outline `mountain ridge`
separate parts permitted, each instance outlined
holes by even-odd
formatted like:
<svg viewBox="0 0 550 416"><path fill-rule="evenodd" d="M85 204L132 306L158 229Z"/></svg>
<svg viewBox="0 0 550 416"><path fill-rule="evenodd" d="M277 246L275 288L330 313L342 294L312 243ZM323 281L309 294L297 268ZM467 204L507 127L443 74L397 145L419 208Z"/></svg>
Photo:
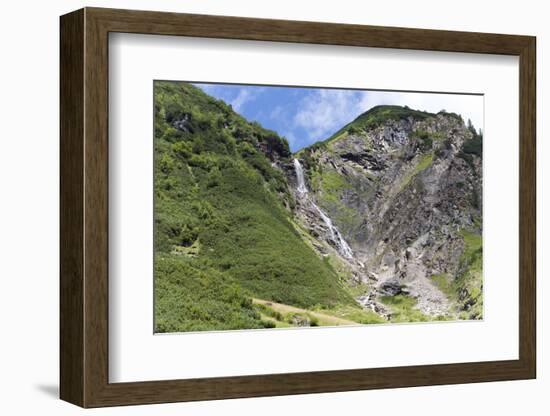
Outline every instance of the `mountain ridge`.
<svg viewBox="0 0 550 416"><path fill-rule="evenodd" d="M476 283L472 289L466 284L455 288L462 293L453 308L449 307L439 286L456 282L461 274L462 253L465 249L463 232L481 236L481 137L470 124L466 125L458 115L444 112L417 117L409 109L392 107L398 114L388 113L388 108L380 107L374 112L367 112L359 117L365 126L360 130L356 123L330 141L304 149L299 155L307 167L306 171L316 203L331 217L355 251L360 262L367 265L368 273L374 273L377 287L384 293L384 285L394 288L393 292L401 292L400 286L408 286L407 293L412 293L426 313L459 314L474 319L482 316L482 286L480 264L476 262L475 269ZM429 254L430 261L417 261L410 256ZM441 249L445 254L432 250L437 242L441 242ZM422 284L425 296L416 290ZM429 305L425 298L437 299ZM468 306L472 311L457 310ZM382 111L385 117L381 122L379 115Z"/></svg>
<svg viewBox="0 0 550 416"><path fill-rule="evenodd" d="M328 313L344 323L351 315L358 324L441 319L480 319L482 306L480 257L481 210L462 204L475 187L481 195L481 138L455 114L443 112L432 114L397 106L379 106L364 113L329 138L292 154L286 139L254 122L249 122L222 101L213 98L191 84L175 82L155 82L155 330L159 332L299 326L314 326L316 317ZM408 243L404 232L379 234L390 217L406 217L407 207L418 213L437 201L415 204L414 194L433 198L434 191L446 181L442 165L455 170L446 176L456 182L459 175L466 175L462 190L444 193L478 222L458 216L462 223L452 223L448 204L439 207L453 226L462 225L459 229L441 233L452 238L452 261L442 261L427 272L426 264L409 261L406 256L418 255L418 234ZM426 295L438 292L446 305L439 309L424 305L425 295L410 289L415 285L436 288ZM396 283L381 271L391 256L403 258L400 268L390 272L410 274ZM335 229L351 247L353 258L347 258L335 246ZM295 158L303 165L308 198L298 188ZM267 304L271 302L290 305L286 310L312 311L283 315ZM374 241L395 238L381 257ZM375 226L373 210L384 211ZM423 277L410 277L421 268ZM385 207L382 196L386 190L388 196ZM468 284L456 284L460 279L467 280ZM475 278L463 278L468 273L474 274ZM433 221L435 229L444 225ZM409 227L409 234L419 230ZM442 242L438 234L433 241Z"/></svg>

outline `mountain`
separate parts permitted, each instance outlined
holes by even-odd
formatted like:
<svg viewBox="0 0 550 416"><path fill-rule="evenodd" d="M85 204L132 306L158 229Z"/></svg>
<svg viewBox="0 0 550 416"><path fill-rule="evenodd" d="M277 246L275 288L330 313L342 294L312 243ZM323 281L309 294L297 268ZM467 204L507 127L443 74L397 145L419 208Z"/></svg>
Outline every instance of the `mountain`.
<svg viewBox="0 0 550 416"><path fill-rule="evenodd" d="M154 82L155 147L155 332L166 332L326 325L482 317L481 263L481 136L458 116L450 113L429 114L400 107L377 107L364 114L331 137L293 155L285 139L255 123L248 122L224 102L211 97L191 84L180 82Z"/></svg>
<svg viewBox="0 0 550 416"><path fill-rule="evenodd" d="M443 112L432 114L394 106L378 106L363 114L327 140L300 151L298 155L304 165L312 199L329 216L353 249L358 280L371 282L370 300L379 299L373 304L384 310L384 302L391 304L407 295L415 299L419 310L426 314L473 319L482 317L481 239L482 227L482 137L471 124L466 125L459 115ZM315 233L319 223L312 220L306 203L304 220Z"/></svg>
<svg viewBox="0 0 550 416"><path fill-rule="evenodd" d="M252 299L265 299L302 308L342 308L355 310L365 321L378 319L361 310L329 261L321 257L313 250L304 230L293 218L294 196L281 165L291 164L291 155L286 140L254 123L249 123L224 103L208 96L199 89L187 83L155 82L155 328L159 332L270 327L277 324L265 314L274 314L268 306L254 305ZM295 318L307 322L312 320L305 316Z"/></svg>

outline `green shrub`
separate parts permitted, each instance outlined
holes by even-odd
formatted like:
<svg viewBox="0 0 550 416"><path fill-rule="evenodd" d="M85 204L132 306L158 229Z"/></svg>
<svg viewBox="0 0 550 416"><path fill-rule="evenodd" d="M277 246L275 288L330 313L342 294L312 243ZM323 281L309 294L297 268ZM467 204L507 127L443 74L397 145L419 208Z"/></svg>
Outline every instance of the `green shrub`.
<svg viewBox="0 0 550 416"><path fill-rule="evenodd" d="M450 112L445 111L447 110L442 110L437 113L439 115L451 116L449 117L451 117L458 121L458 122L463 123L463 119L462 116L456 113Z"/></svg>
<svg viewBox="0 0 550 416"><path fill-rule="evenodd" d="M349 135L357 135L360 131L360 129L358 127L354 126L350 126L347 131Z"/></svg>
<svg viewBox="0 0 550 416"><path fill-rule="evenodd" d="M381 297L381 302L388 306L389 306L392 312L391 317L391 322L422 322L430 320L428 316L424 315L421 311L415 308L417 302L414 298L404 295L398 295L394 296L385 296Z"/></svg>
<svg viewBox="0 0 550 416"><path fill-rule="evenodd" d="M173 170L175 166L175 162L173 158L169 155L168 154L164 154L160 157L159 162L159 168L162 173L167 174L171 173Z"/></svg>
<svg viewBox="0 0 550 416"><path fill-rule="evenodd" d="M196 260L167 254L156 254L155 259L155 332L172 332L256 328L266 328L258 313L253 309L251 301L247 300L247 294L228 276Z"/></svg>
<svg viewBox="0 0 550 416"><path fill-rule="evenodd" d="M474 155L480 157L482 156L482 137L477 135L471 139L465 141L463 145L462 150L465 154Z"/></svg>
<svg viewBox="0 0 550 416"><path fill-rule="evenodd" d="M474 166L474 162L473 157L471 154L461 151L457 153L457 156L465 161L472 167Z"/></svg>
<svg viewBox="0 0 550 416"><path fill-rule="evenodd" d="M465 313L461 319L481 319L483 316L483 290L482 267L482 259L483 255L482 248L482 236L478 233L462 229L461 233L464 243L464 250L460 260L460 272L454 284L458 295L458 301L460 309Z"/></svg>
<svg viewBox="0 0 550 416"><path fill-rule="evenodd" d="M394 105L380 105L372 108L359 116L353 121L342 128L332 135L325 143L330 141L339 137L345 132L349 132L351 127L358 132L362 130L369 130L385 124L387 122L391 120L397 121L411 118L416 121L424 120L435 115L430 113L411 109L407 107L403 107Z"/></svg>
<svg viewBox="0 0 550 416"><path fill-rule="evenodd" d="M315 316L311 315L308 315L311 327L315 327L319 326L319 319Z"/></svg>
<svg viewBox="0 0 550 416"><path fill-rule="evenodd" d="M238 144L238 150L241 156L244 157L249 157L255 155L257 152L253 145L248 142L242 142Z"/></svg>
<svg viewBox="0 0 550 416"><path fill-rule="evenodd" d="M190 143L182 141L179 141L172 144L172 149L175 154L185 159L189 159L192 154L192 147Z"/></svg>
<svg viewBox="0 0 550 416"><path fill-rule="evenodd" d="M434 137L439 140L439 136L432 134L425 130L416 130L410 135L414 138L418 139L419 142L418 146L421 151L424 152L431 150L433 146Z"/></svg>
<svg viewBox="0 0 550 416"><path fill-rule="evenodd" d="M263 321L258 307L252 304L252 296L307 308L317 304L327 308L340 304L358 308L354 300L342 287L332 266L322 261L295 229L286 206L292 199L286 177L271 165L270 157L290 157L288 142L271 131L264 129L256 123L249 123L223 103L208 96L190 84L173 82L155 82L155 174L154 181L155 203L155 328L160 332L218 329L261 328L283 322L283 316L278 312L264 313ZM170 124L185 115L190 128L186 133L175 129Z"/></svg>
<svg viewBox="0 0 550 416"><path fill-rule="evenodd" d="M273 321L269 320L262 320L262 323L263 327L268 329L271 328L276 328L276 324Z"/></svg>
<svg viewBox="0 0 550 416"><path fill-rule="evenodd" d="M283 315L279 312L266 305L259 303L255 304L254 305L254 306L257 310L265 315L273 318L277 320L278 321L284 321L284 319Z"/></svg>

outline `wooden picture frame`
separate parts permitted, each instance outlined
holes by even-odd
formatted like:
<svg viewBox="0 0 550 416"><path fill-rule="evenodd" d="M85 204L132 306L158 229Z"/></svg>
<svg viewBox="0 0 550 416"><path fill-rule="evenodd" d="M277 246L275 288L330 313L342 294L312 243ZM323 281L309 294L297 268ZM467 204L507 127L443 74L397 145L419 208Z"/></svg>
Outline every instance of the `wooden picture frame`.
<svg viewBox="0 0 550 416"><path fill-rule="evenodd" d="M313 393L536 378L536 258L536 189L535 164L536 92L535 85L536 41L534 37L524 36L275 20L92 8L84 8L61 17L61 94L61 153L60 332L60 395L62 399L83 407L91 407ZM510 55L519 56L520 183L519 232L519 359L515 360L298 373L123 383L109 383L108 372L108 72L108 36L110 32L286 42Z"/></svg>

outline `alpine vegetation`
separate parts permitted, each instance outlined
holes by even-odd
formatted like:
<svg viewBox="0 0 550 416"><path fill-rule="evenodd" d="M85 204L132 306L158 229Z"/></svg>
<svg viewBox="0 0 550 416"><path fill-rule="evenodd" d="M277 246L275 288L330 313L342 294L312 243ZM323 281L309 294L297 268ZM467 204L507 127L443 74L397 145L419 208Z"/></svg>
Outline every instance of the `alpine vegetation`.
<svg viewBox="0 0 550 416"><path fill-rule="evenodd" d="M375 324L399 322L474 320L483 319L482 240L482 133L458 114L447 112L430 113L396 105L374 106L330 136L292 153L287 139L255 122L250 122L222 100L214 98L190 83L161 81L154 85L155 303L155 332L170 332Z"/></svg>

